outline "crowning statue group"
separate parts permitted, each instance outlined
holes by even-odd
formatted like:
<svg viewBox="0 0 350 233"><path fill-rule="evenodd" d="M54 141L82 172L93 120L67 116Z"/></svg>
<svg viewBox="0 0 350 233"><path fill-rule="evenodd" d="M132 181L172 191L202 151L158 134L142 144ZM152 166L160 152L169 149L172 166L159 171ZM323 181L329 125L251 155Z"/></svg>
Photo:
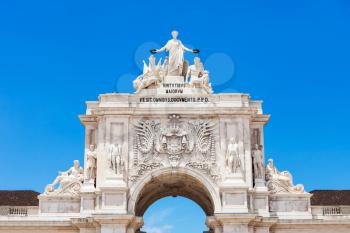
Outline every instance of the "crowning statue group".
<svg viewBox="0 0 350 233"><path fill-rule="evenodd" d="M136 78L133 82L133 84L136 94L142 90L153 86L157 86L164 81L164 77L169 76L184 76L184 82L188 83L190 87L195 87L204 88L208 93L212 93L212 89L209 78L209 72L205 70L202 62L199 57L195 57L193 65L188 66L188 62L184 58L184 53L187 52L199 53L199 49L190 49L184 46L181 41L177 39L178 33L176 30L171 33L173 38L167 42L165 46L159 49L152 49L150 52L153 54L165 51L169 52L169 56L165 58L163 64L161 58L156 65L156 59L152 54L149 58L148 66L144 60L143 62L144 66L143 73Z"/></svg>

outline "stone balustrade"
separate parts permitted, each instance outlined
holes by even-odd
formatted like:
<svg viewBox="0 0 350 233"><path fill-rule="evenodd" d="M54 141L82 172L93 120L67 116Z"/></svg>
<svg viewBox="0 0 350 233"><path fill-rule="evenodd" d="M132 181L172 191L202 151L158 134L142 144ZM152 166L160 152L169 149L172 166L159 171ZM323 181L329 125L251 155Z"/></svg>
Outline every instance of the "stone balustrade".
<svg viewBox="0 0 350 233"><path fill-rule="evenodd" d="M342 211L340 207L324 207L322 211L324 216L342 215Z"/></svg>
<svg viewBox="0 0 350 233"><path fill-rule="evenodd" d="M38 207L28 206L1 206L0 209L0 216L23 216L36 215L38 212Z"/></svg>

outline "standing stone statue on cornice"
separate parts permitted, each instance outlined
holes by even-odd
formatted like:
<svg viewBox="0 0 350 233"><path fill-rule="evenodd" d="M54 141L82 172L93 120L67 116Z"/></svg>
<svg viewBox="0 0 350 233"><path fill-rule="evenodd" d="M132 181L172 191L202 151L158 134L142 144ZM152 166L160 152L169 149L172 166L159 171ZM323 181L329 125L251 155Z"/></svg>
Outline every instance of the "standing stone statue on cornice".
<svg viewBox="0 0 350 233"><path fill-rule="evenodd" d="M254 173L254 177L257 179L264 179L264 172L265 168L264 167L264 158L262 150L262 145L255 144L252 153L253 161Z"/></svg>
<svg viewBox="0 0 350 233"><path fill-rule="evenodd" d="M177 76L182 74L182 70L184 62L184 53L186 52L199 53L199 49L190 49L184 46L181 41L177 39L179 33L176 31L172 31L171 34L173 38L166 43L166 45L159 49L153 49L149 51L152 53L156 53L164 51L168 51L170 53L169 54L168 75L172 75Z"/></svg>
<svg viewBox="0 0 350 233"><path fill-rule="evenodd" d="M97 157L95 147L92 143L92 145L90 145L89 149L86 155L86 180L89 181L94 180L96 177L96 164Z"/></svg>

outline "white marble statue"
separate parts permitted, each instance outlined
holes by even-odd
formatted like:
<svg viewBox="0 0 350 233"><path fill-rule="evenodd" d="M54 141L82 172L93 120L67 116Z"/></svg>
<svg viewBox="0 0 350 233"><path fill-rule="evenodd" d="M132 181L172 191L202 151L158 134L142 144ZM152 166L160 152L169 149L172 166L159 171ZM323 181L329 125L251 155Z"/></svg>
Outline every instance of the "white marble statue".
<svg viewBox="0 0 350 233"><path fill-rule="evenodd" d="M170 57L166 56L163 63L161 67L160 74L161 77L163 78L168 75L169 59L169 58Z"/></svg>
<svg viewBox="0 0 350 233"><path fill-rule="evenodd" d="M143 62L144 66L143 70L143 74L139 75L133 82L133 85L136 93L137 93L141 90L146 88L152 85L157 85L162 81L161 78L161 74L163 74L162 70L161 59L160 59L156 65L155 60L155 58L152 54L149 58L149 62L148 66L144 60Z"/></svg>
<svg viewBox="0 0 350 233"><path fill-rule="evenodd" d="M194 64L189 66L188 69L186 76L186 82L190 83L191 87L195 87L197 86L205 89L208 93L212 93L212 89L211 84L209 80L209 73L208 71L204 69L203 63L201 61L199 57L195 57L194 60Z"/></svg>
<svg viewBox="0 0 350 233"><path fill-rule="evenodd" d="M53 183L46 186L45 190L45 194L49 195L52 194L61 194L74 195L79 193L82 181L83 181L83 169L80 165L79 161L78 160L74 160L74 166L72 167L67 171L63 172L59 172L59 174L56 178ZM55 190L55 185L59 185L59 187Z"/></svg>
<svg viewBox="0 0 350 233"><path fill-rule="evenodd" d="M159 49L155 49L151 50L152 53L156 53L164 51L169 51L169 55L168 74L171 75L177 76L182 74L182 70L184 61L184 54L186 51L196 53L200 52L199 51L198 49L190 49L184 46L181 41L177 39L179 33L176 31L171 31L172 39L167 42L166 45Z"/></svg>
<svg viewBox="0 0 350 233"><path fill-rule="evenodd" d="M264 159L262 149L262 145L255 144L255 146L252 152L253 161L254 173L254 177L257 179L264 179Z"/></svg>
<svg viewBox="0 0 350 233"><path fill-rule="evenodd" d="M231 173L237 173L242 172L241 161L240 155L239 152L239 146L237 142L234 138L231 138L227 148L226 159L226 163Z"/></svg>
<svg viewBox="0 0 350 233"><path fill-rule="evenodd" d="M293 182L293 178L290 172L286 171L279 172L275 166L273 160L269 159L265 169L266 175L267 186L270 192L275 193L291 192L292 193L303 193L304 191L304 187L302 184L294 185Z"/></svg>
<svg viewBox="0 0 350 233"><path fill-rule="evenodd" d="M109 150L109 166L115 173L120 175L121 174L123 173L123 167L124 165L121 157L122 153L122 146L118 144L111 144Z"/></svg>
<svg viewBox="0 0 350 233"><path fill-rule="evenodd" d="M194 79L199 79L203 76L206 71L204 69L203 63L201 61L199 57L195 57L194 60L194 64L189 66L186 77L186 82L194 81L192 80ZM191 77L191 81L190 79Z"/></svg>
<svg viewBox="0 0 350 233"><path fill-rule="evenodd" d="M96 178L96 174L97 158L95 147L94 145L90 145L88 152L87 150L86 159L86 170L85 174L86 176L86 180L91 181L89 180L93 180Z"/></svg>

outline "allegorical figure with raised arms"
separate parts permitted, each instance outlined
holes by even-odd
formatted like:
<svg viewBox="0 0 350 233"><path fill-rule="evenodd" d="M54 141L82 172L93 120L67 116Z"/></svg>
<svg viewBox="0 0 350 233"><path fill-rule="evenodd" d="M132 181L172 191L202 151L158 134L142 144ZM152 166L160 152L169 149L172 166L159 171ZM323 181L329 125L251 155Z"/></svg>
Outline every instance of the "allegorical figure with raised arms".
<svg viewBox="0 0 350 233"><path fill-rule="evenodd" d="M181 41L177 39L179 33L176 31L171 31L172 39L167 42L162 48L158 49L153 49L149 52L154 53L156 53L164 51L168 51L169 53L168 74L169 75L181 75L184 61L184 53L186 52L199 53L199 49L190 49L184 46Z"/></svg>

